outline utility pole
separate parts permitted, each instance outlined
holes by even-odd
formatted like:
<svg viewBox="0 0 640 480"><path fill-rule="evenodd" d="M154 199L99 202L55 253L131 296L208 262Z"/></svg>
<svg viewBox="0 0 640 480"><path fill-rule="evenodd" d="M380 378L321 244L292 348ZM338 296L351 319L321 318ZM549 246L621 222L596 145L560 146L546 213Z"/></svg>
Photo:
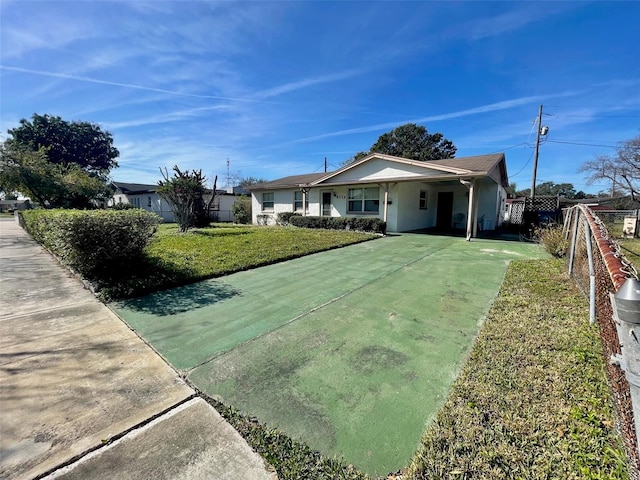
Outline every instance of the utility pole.
<svg viewBox="0 0 640 480"><path fill-rule="evenodd" d="M537 168L539 153L539 149L540 139L542 128L541 122L543 105L541 103L539 110L537 121L537 133L536 140L534 157L533 174L532 184L530 194L530 198L533 200L535 197L535 189L537 172Z"/></svg>
<svg viewBox="0 0 640 480"><path fill-rule="evenodd" d="M324 157L324 171L326 174L327 170L327 159L328 158Z"/></svg>

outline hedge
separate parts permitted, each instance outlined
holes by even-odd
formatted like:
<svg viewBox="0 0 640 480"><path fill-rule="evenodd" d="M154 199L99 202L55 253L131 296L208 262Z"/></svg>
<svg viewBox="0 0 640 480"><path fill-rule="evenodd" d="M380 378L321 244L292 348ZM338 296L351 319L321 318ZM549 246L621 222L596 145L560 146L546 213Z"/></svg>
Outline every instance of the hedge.
<svg viewBox="0 0 640 480"><path fill-rule="evenodd" d="M341 230L345 229L352 230L385 234L386 232L386 223L378 218L348 217L332 217L310 216L304 216L292 215L288 220L290 224L297 227L330 229Z"/></svg>
<svg viewBox="0 0 640 480"><path fill-rule="evenodd" d="M35 240L42 244L68 265L89 279L103 276L106 272L121 268L126 268L129 263L138 260L155 231L160 219L156 214L140 209L122 210L29 210L21 213L25 227Z"/></svg>

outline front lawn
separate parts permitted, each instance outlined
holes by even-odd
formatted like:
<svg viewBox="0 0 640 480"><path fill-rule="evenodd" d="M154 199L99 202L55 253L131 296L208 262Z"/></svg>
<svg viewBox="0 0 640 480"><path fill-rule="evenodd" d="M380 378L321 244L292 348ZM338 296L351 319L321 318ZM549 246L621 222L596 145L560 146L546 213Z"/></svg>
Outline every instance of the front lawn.
<svg viewBox="0 0 640 480"><path fill-rule="evenodd" d="M347 231L321 230L287 227L261 227L220 224L210 228L196 229L181 234L176 224L161 224L139 264L133 265L125 272L118 272L112 277L94 281L104 298L129 298L156 291L273 263L376 238L375 235Z"/></svg>

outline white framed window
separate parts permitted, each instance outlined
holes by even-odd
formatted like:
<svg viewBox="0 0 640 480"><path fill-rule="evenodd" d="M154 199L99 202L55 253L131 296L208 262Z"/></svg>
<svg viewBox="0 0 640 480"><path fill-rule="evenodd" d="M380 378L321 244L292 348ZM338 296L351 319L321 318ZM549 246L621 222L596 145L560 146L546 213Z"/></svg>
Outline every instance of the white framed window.
<svg viewBox="0 0 640 480"><path fill-rule="evenodd" d="M428 209L428 192L426 191L421 190L419 193L419 209L424 210Z"/></svg>
<svg viewBox="0 0 640 480"><path fill-rule="evenodd" d="M294 212L302 211L303 209L303 192L301 191L295 191L294 194ZM309 207L308 197L306 202L305 209L307 212Z"/></svg>
<svg viewBox="0 0 640 480"><path fill-rule="evenodd" d="M274 207L274 192L263 192L262 195L262 210L265 211L273 211Z"/></svg>
<svg viewBox="0 0 640 480"><path fill-rule="evenodd" d="M350 213L364 213L375 214L379 213L379 207L380 203L379 196L379 187L367 187L363 188L349 188L348 211Z"/></svg>
<svg viewBox="0 0 640 480"><path fill-rule="evenodd" d="M153 197L149 196L148 195L147 200L148 198L147 205L150 209L152 206L152 198Z"/></svg>

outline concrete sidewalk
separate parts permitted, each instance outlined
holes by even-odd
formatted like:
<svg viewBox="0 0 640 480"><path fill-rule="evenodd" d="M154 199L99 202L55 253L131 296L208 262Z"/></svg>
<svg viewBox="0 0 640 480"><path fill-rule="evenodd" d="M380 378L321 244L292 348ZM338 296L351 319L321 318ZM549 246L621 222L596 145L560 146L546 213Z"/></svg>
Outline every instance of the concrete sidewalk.
<svg viewBox="0 0 640 480"><path fill-rule="evenodd" d="M106 478L273 479L277 476L217 412L203 400L147 345L26 234L12 219L0 219L0 478Z"/></svg>

